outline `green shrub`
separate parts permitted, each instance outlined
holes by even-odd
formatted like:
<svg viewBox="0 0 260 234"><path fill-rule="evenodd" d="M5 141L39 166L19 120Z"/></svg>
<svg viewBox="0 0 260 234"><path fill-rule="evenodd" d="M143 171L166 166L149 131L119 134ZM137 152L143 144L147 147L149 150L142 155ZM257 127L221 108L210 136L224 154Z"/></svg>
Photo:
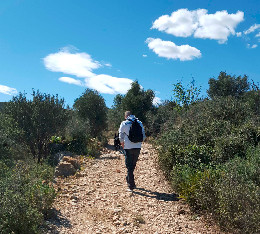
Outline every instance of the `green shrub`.
<svg viewBox="0 0 260 234"><path fill-rule="evenodd" d="M208 209L213 210L216 206L216 185L217 179L219 175L218 170L216 170L212 167L207 167L199 169L192 168L187 165L180 165L180 164L173 167L171 174L171 183L173 187L180 195L180 197L184 198L193 208L198 209Z"/></svg>
<svg viewBox="0 0 260 234"><path fill-rule="evenodd" d="M258 149L253 150L249 150L246 156L246 159L236 158L224 165L223 170L223 175L220 179L218 189L219 211L219 220L221 224L227 227L235 228L241 230L241 233L256 233L260 231L259 227L260 219L260 147L256 148Z"/></svg>
<svg viewBox="0 0 260 234"><path fill-rule="evenodd" d="M258 233L259 229L258 225L260 221L260 146L256 149L250 149L247 153L244 159L237 157L224 164L217 166L205 166L198 169L192 168L186 164L182 165L178 164L174 166L171 172L171 183L174 189L195 209L204 209L211 213L218 221L222 227L228 230L235 230L240 233Z"/></svg>
<svg viewBox="0 0 260 234"><path fill-rule="evenodd" d="M78 117L83 121L88 123L90 132L91 133L91 137L96 137L102 135L104 131L107 127L107 109L104 98L102 97L98 91L90 89L86 89L84 93L78 98L75 101L73 107L76 112Z"/></svg>
<svg viewBox="0 0 260 234"><path fill-rule="evenodd" d="M53 168L45 164L39 165L41 164L36 165L35 163L31 162L28 164L24 162L18 162L13 168L9 168L1 163L1 170L4 169L5 173L1 173L0 182L0 193L1 197L0 204L0 233L38 233L38 228L40 224L42 224L44 217L46 216L54 201L55 197L55 191L50 182L52 181L53 175Z"/></svg>
<svg viewBox="0 0 260 234"><path fill-rule="evenodd" d="M210 89L212 100L206 99L190 104L180 110L172 121L166 122L165 128L161 128L159 136L156 140L159 156L159 163L176 191L195 209L204 209L211 213L222 226L231 232L248 233L260 233L258 226L260 222L260 143L260 127L259 105L260 97L259 89L248 90L247 78L227 76L222 72L223 77L217 81L211 79L213 85ZM182 98L184 104L188 94L179 89L174 91ZM242 82L244 86L239 87ZM234 91L230 94L229 90ZM177 113L172 111L173 115Z"/></svg>
<svg viewBox="0 0 260 234"><path fill-rule="evenodd" d="M219 162L217 163L225 162L235 157L235 156L244 157L245 157L246 151L249 145L248 144L243 138L237 135L233 134L230 135L218 137L216 140L214 151L214 161Z"/></svg>
<svg viewBox="0 0 260 234"><path fill-rule="evenodd" d="M64 99L60 99L57 95L55 96L37 91L35 93L34 89L32 95L32 100L27 99L25 93L21 93L13 98L11 101L5 104L4 113L12 119L15 123L14 128L18 127L20 131L19 137L16 141L16 143L26 145L29 150L33 157L38 159L39 163L42 159L46 159L49 154L49 150L48 146L51 136L58 134L63 130L66 124L68 118L66 109L64 109Z"/></svg>
<svg viewBox="0 0 260 234"><path fill-rule="evenodd" d="M67 125L66 127L65 134L66 144L67 150L77 154L87 154L87 144L89 140L90 136L90 126L88 121L80 118L72 111L71 114L70 120Z"/></svg>
<svg viewBox="0 0 260 234"><path fill-rule="evenodd" d="M161 104L157 107L153 107L153 109L147 112L146 115L147 122L145 128L146 126L146 135L156 137L161 131L165 131L165 127L167 130L167 122L174 122L177 116L177 111L176 107L177 105L175 102L171 101L165 101L165 102Z"/></svg>

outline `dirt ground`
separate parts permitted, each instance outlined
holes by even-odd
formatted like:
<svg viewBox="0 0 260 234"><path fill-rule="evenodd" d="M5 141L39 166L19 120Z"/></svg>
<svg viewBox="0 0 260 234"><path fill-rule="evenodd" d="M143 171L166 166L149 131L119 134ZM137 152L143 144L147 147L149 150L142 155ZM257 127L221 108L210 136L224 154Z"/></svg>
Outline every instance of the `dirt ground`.
<svg viewBox="0 0 260 234"><path fill-rule="evenodd" d="M221 233L217 227L202 217L191 212L187 204L183 200L178 199L178 195L173 192L158 168L156 151L148 144L144 142L139 158L135 172L135 178L137 189L132 193L127 191L126 176L126 170L124 162L124 155L120 152L113 149L112 145L110 145L102 151L102 155L97 159L82 159L83 169L74 176L64 179L58 179L56 184L58 195L54 207L56 215L55 217L47 221L48 233L137 233L208 233Z"/></svg>

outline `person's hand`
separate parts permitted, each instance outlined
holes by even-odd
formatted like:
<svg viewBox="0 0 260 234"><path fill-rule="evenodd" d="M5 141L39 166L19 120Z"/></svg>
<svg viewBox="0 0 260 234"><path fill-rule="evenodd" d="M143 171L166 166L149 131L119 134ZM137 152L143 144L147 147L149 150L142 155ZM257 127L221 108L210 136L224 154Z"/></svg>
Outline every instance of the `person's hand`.
<svg viewBox="0 0 260 234"><path fill-rule="evenodd" d="M124 150L124 142L122 142L121 145Z"/></svg>

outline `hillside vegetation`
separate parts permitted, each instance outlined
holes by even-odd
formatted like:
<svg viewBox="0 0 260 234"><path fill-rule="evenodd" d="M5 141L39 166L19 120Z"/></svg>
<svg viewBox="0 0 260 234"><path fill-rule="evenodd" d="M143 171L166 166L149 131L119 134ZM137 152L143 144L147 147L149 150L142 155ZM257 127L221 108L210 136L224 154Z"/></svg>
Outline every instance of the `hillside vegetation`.
<svg viewBox="0 0 260 234"><path fill-rule="evenodd" d="M13 98L11 101L3 104L0 114L0 222L0 233L40 233L39 227L44 224L44 219L51 215L51 210L56 194L52 182L54 178L54 169L58 162L58 158L56 154L61 151L69 151L76 154L81 154L94 157L98 155L101 147L100 142L104 142L102 135L102 129L96 127L102 125L106 125L106 117L107 109L103 98L95 91L91 90L87 90L75 101L75 105L73 109L65 108L63 99L56 96L41 93L33 90L32 98L28 99L25 94L21 93ZM93 105L100 108L93 108ZM97 121L101 119L103 123Z"/></svg>
<svg viewBox="0 0 260 234"><path fill-rule="evenodd" d="M155 119L168 106L168 116L160 130L155 142L158 147L160 164L173 187L196 211L204 210L211 214L222 227L232 232L247 233L258 233L260 220L260 128L260 91L257 86L249 84L247 77L232 77L222 72L217 79L210 79L208 92L209 98L191 100L194 89L185 90L182 86L175 93L178 101L176 108L172 108L168 103L159 107ZM186 100L190 100L187 105Z"/></svg>
<svg viewBox="0 0 260 234"><path fill-rule="evenodd" d="M224 230L241 233L258 233L260 220L260 119L260 89L254 82L250 83L247 76L231 76L222 71L218 77L209 79L208 97L200 99L200 88L196 88L194 79L186 89L181 82L173 85L174 101L166 101L157 107L153 106L148 110L139 105L139 112L127 106L134 114L141 112L145 114L142 118L146 125L147 134L151 136L153 144L157 147L159 154L159 163L174 190L191 205L195 212L205 211L212 215ZM112 109L112 113L126 109L123 105L127 95L115 98L115 104ZM136 92L135 99L131 99L135 104L135 109L138 105L138 96L145 96L140 93Z"/></svg>
<svg viewBox="0 0 260 234"><path fill-rule="evenodd" d="M260 220L260 91L257 85L249 81L247 76L232 76L222 71L218 77L209 79L208 97L200 98L200 88L196 88L194 80L187 88L180 82L173 85L173 100L167 100L157 106L153 105L154 94L152 90L143 90L137 81L133 82L129 91L124 95L116 95L112 108L107 108L103 97L95 90L87 89L80 97L76 99L72 108L66 107L62 98L33 90L31 99L24 93L20 93L7 103L1 103L0 118L0 233L38 233L44 229L44 219L50 216L52 207L56 194L52 184L54 173L54 169L58 162L56 154L61 151L68 151L80 155L98 157L101 147L106 144L108 132L117 132L120 123L124 118L124 111L129 110L144 123L147 135L153 144L157 148L160 166L172 187L181 197L187 201L195 212L205 212L211 215L219 224L223 230L239 233L258 233Z"/></svg>

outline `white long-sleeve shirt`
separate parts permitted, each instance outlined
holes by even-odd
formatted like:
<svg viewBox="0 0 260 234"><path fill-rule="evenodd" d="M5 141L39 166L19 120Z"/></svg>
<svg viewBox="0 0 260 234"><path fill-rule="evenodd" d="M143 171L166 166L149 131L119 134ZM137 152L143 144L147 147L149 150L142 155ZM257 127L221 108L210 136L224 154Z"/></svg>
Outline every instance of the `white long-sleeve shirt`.
<svg viewBox="0 0 260 234"><path fill-rule="evenodd" d="M137 121L140 125L142 127L143 139L143 140L146 138L144 128L142 122L135 117L134 115L129 115L126 120L121 123L119 130L119 139L122 144L124 141L124 149L128 149L141 148L142 142L134 143L130 141L128 137L129 135L129 131L133 121L136 119L137 119Z"/></svg>

